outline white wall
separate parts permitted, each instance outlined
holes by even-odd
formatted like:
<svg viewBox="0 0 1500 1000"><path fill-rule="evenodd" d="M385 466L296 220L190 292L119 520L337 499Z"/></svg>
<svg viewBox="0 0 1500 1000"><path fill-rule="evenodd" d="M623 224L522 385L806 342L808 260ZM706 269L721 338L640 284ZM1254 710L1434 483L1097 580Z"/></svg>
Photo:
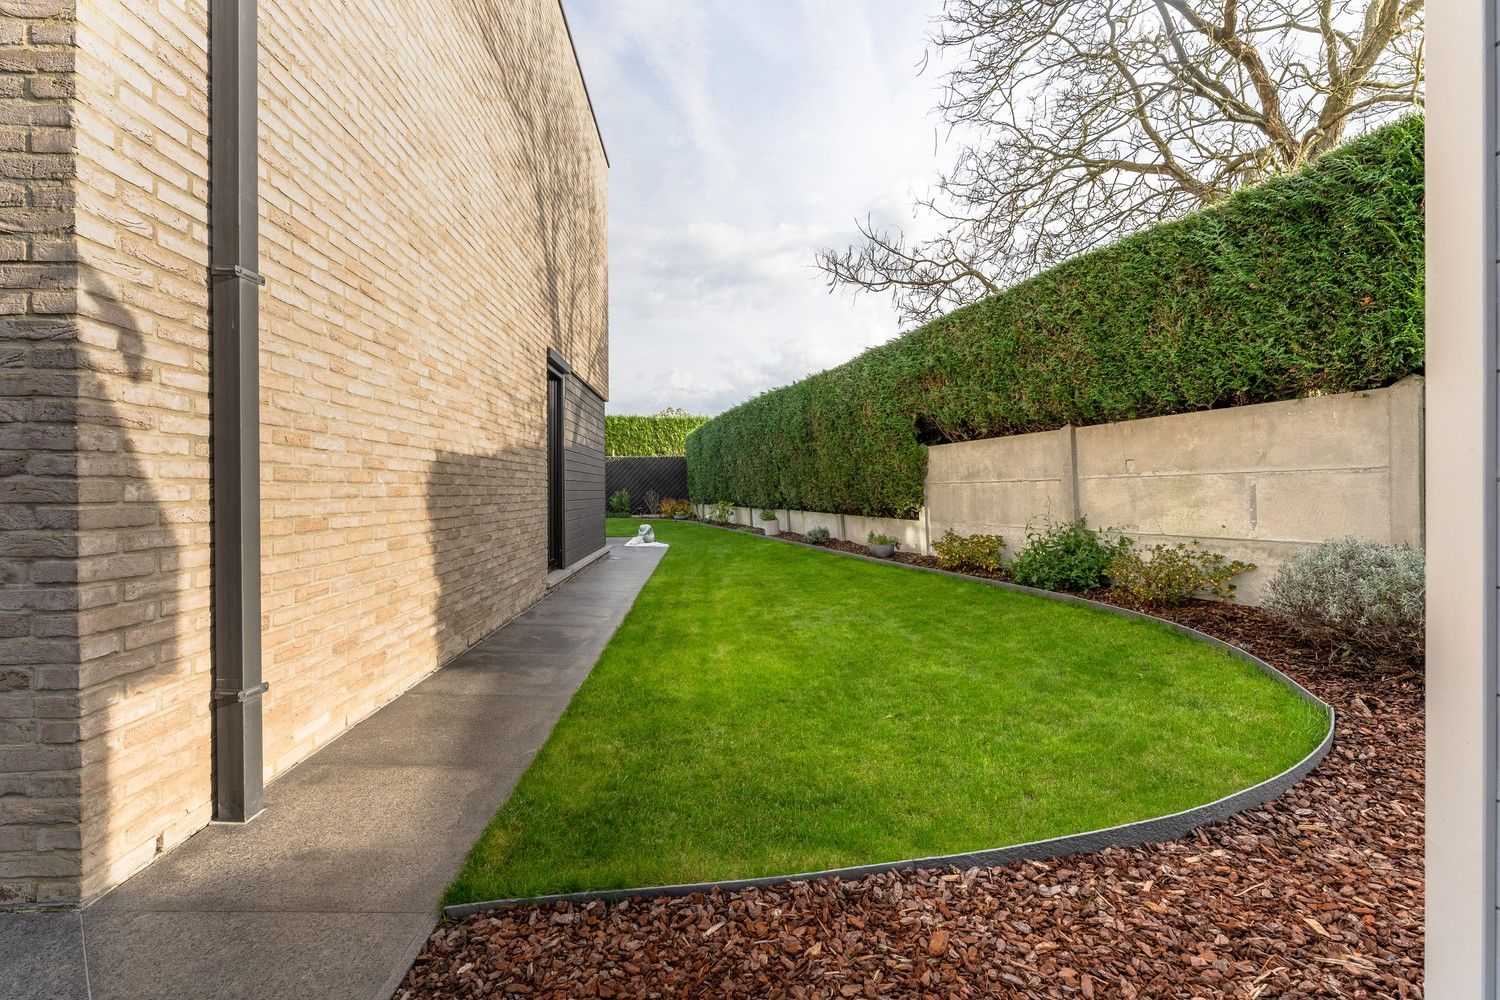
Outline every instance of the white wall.
<svg viewBox="0 0 1500 1000"><path fill-rule="evenodd" d="M1487 168L1494 160L1485 106L1492 104L1492 84L1485 65L1492 49L1484 14L1493 2L1442 0L1429 7L1427 26L1428 109L1427 130L1427 513L1428 535L1426 996L1441 1000L1491 1000L1490 964L1495 944L1492 823L1497 802L1488 776L1494 757L1493 637L1485 627L1494 593L1488 567L1496 547L1489 506L1487 438L1495 420L1484 402L1496 373L1487 348L1491 319L1485 291L1492 249L1486 245L1487 230L1494 225L1495 204L1488 187Z"/></svg>

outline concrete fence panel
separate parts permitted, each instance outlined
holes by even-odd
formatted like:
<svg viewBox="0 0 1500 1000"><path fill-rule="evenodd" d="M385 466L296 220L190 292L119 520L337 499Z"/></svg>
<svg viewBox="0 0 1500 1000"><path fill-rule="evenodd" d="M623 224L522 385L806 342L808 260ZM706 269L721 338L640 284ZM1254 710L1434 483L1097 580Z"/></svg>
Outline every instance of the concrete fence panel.
<svg viewBox="0 0 1500 1000"><path fill-rule="evenodd" d="M926 488L927 512L935 539L950 529L960 534L1002 534L1013 545L1024 536L1026 525L1043 518L1062 522L1077 517L1077 498L1074 473L1074 428L1066 427L1060 430L977 441L930 448Z"/></svg>
<svg viewBox="0 0 1500 1000"><path fill-rule="evenodd" d="M1257 604L1273 571L1294 554L1325 539L1349 535L1384 542L1422 543L1422 379L1413 377L1387 389L1209 411L931 447L929 455L927 516L933 538L950 529L962 533L1003 533L1013 552L1023 546L1026 527L1082 516L1094 527L1112 529L1147 542L1197 541L1228 556L1256 563L1259 568L1240 580L1240 600Z"/></svg>
<svg viewBox="0 0 1500 1000"><path fill-rule="evenodd" d="M904 551L926 554L931 553L925 517L917 519L880 518L782 508L777 510L779 530L804 534L818 526L829 531L831 537L865 544L870 532L885 534L900 539L899 548ZM759 517L761 508L735 506L729 523L764 529L765 525ZM712 504L694 503L698 517L709 518Z"/></svg>

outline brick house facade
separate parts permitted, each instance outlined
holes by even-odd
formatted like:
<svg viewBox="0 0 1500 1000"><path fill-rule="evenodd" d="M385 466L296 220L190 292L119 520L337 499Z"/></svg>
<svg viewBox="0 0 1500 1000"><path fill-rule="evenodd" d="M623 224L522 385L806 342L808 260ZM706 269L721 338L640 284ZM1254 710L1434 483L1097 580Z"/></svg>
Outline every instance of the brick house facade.
<svg viewBox="0 0 1500 1000"><path fill-rule="evenodd" d="M548 355L561 362L567 483L565 563L603 546L602 400L607 387L606 159L558 0L259 0L259 292L260 604L264 778L274 779L543 595L549 571ZM0 0L0 625L0 906L66 905L93 899L213 818L214 506L210 273L210 0ZM596 518L591 475L597 411L599 468Z"/></svg>

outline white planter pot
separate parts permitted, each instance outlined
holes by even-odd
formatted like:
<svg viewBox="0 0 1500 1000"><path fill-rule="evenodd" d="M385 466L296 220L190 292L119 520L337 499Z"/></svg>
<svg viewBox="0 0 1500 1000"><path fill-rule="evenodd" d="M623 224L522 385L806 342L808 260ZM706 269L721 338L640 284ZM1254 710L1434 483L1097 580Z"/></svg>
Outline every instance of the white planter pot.
<svg viewBox="0 0 1500 1000"><path fill-rule="evenodd" d="M779 519L771 520L766 520L757 518L756 525L762 529L766 536L775 536L780 533L779 524Z"/></svg>

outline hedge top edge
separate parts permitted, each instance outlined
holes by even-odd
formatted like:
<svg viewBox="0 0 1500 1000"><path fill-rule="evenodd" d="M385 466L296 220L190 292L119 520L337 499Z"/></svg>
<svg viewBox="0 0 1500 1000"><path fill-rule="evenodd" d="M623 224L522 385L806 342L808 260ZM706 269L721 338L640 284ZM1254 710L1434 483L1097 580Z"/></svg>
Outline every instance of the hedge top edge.
<svg viewBox="0 0 1500 1000"><path fill-rule="evenodd" d="M1302 170L1239 192L1221 203L1058 265L1002 293L952 312L836 367L741 403L693 432L686 440L690 495L697 501L896 517L911 517L922 507L927 445L1383 387L1424 369L1424 119L1415 114L1349 143Z"/></svg>
<svg viewBox="0 0 1500 1000"><path fill-rule="evenodd" d="M606 415L605 423L606 457L639 457L680 456L685 454L685 439L691 432L709 421L709 417L684 415L660 415L648 416L626 415Z"/></svg>

